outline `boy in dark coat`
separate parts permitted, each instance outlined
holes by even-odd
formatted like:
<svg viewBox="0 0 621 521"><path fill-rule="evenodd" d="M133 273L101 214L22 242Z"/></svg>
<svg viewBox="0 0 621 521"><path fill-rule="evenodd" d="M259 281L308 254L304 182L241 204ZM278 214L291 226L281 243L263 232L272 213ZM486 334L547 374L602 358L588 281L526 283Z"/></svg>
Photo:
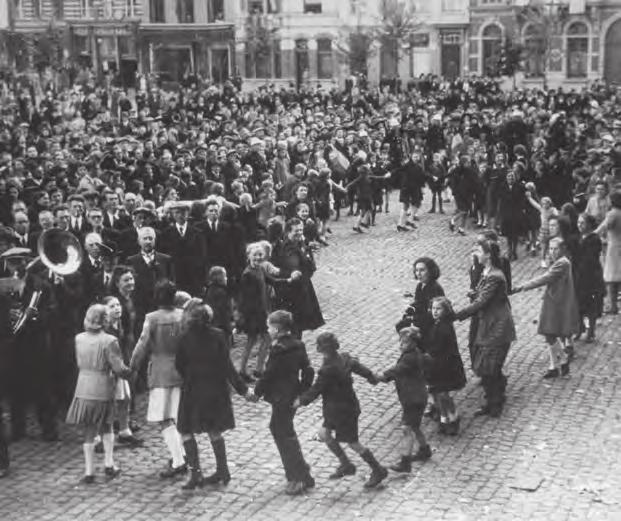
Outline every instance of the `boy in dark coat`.
<svg viewBox="0 0 621 521"><path fill-rule="evenodd" d="M269 356L264 373L257 382L254 393L257 401L261 396L272 405L272 414L270 422L270 430L280 454L288 484L285 493L289 495L301 495L306 489L314 487L315 482L310 473L310 468L304 458L294 426L293 420L295 415L294 401L311 386L315 372L310 364L304 343L294 337L291 332L294 325L292 313L279 309L268 316L268 332L272 340Z"/></svg>
<svg viewBox="0 0 621 521"><path fill-rule="evenodd" d="M294 402L294 407L309 404L321 395L323 400L323 412L324 422L318 436L338 458L341 463L334 473L329 476L331 480L355 474L356 469L343 450L339 442L347 443L371 468L372 473L364 488L375 488L387 477L387 470L379 464L369 449L365 448L359 441L358 430L358 418L360 414L360 406L353 387L352 372L367 379L371 384L376 385L377 380L373 373L355 358L346 353L338 354L339 343L334 333L324 332L317 337L317 351L323 354L323 362L314 385Z"/></svg>
<svg viewBox="0 0 621 521"><path fill-rule="evenodd" d="M213 314L212 325L224 331L228 339L232 340L232 330L233 316L232 303L227 284L227 274L225 268L220 266L215 266L209 269L207 290L203 301L212 308Z"/></svg>
<svg viewBox="0 0 621 521"><path fill-rule="evenodd" d="M420 332L417 327L407 327L399 331L401 355L396 365L384 372L378 379L383 382L395 381L398 397L403 409L402 419L403 431L403 437L401 445L401 458L399 462L389 468L397 472L411 472L411 461L427 461L431 456L431 449L420 427L428 396L423 370L423 356L419 348ZM412 456L413 445L415 436L419 444L419 450Z"/></svg>

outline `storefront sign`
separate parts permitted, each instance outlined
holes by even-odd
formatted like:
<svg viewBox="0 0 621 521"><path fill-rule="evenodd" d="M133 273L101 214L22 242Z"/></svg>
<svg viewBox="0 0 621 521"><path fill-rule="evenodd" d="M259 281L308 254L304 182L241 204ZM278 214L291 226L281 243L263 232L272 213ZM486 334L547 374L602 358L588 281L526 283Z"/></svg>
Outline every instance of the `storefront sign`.
<svg viewBox="0 0 621 521"><path fill-rule="evenodd" d="M411 36L410 41L411 47L428 47L430 42L430 35L427 33L418 33Z"/></svg>
<svg viewBox="0 0 621 521"><path fill-rule="evenodd" d="M96 36L133 36L133 31L129 28L125 26L120 27L92 27L92 34ZM90 33L90 28L86 27L74 27L72 32L76 35L81 36L88 36Z"/></svg>

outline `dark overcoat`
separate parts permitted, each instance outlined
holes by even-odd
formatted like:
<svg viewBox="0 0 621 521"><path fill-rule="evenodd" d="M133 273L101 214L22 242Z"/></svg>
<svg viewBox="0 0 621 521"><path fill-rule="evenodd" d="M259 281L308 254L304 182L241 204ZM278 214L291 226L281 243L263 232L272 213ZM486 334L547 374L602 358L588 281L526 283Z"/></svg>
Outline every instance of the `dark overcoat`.
<svg viewBox="0 0 621 521"><path fill-rule="evenodd" d="M603 301L605 293L605 285L603 277L603 270L600 258L602 251L602 242L599 236L595 233L589 233L581 239L577 257L574 261L576 280L575 279L576 293L580 314L584 316L588 316L601 317L603 309Z"/></svg>
<svg viewBox="0 0 621 521"><path fill-rule="evenodd" d="M427 361L425 374L431 392L447 392L460 390L465 386L466 378L454 328L451 322L447 320L440 320L434 322L429 332L426 349Z"/></svg>
<svg viewBox="0 0 621 521"><path fill-rule="evenodd" d="M204 236L198 229L188 223L183 237L175 224L169 226L164 230L159 238L159 249L164 253L171 256L178 289L189 293L194 296L201 295L206 282L205 260L206 254Z"/></svg>
<svg viewBox="0 0 621 521"><path fill-rule="evenodd" d="M190 328L182 333L178 338L179 345L175 362L176 369L183 379L178 418L178 430L182 433L224 432L235 427L232 404L229 389L230 383L240 395L246 394L247 386L237 372L230 358L227 338L221 330L207 325L199 325Z"/></svg>

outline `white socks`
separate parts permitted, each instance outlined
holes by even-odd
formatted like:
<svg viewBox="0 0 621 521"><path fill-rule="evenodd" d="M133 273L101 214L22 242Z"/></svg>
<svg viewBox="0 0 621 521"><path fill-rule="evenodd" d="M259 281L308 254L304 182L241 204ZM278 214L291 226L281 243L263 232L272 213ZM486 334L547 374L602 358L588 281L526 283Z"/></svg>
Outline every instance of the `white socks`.
<svg viewBox="0 0 621 521"><path fill-rule="evenodd" d="M102 441L104 449L104 466L107 468L113 468L114 466L113 452L114 446L114 433L106 433L102 435Z"/></svg>
<svg viewBox="0 0 621 521"><path fill-rule="evenodd" d="M564 364L567 363L567 357L560 339L556 339L554 343L548 346L549 355L550 361L550 369L555 369Z"/></svg>
<svg viewBox="0 0 621 521"><path fill-rule="evenodd" d="M162 435L172 457L172 467L177 468L185 463L184 459L183 448L180 436L175 425L170 425L162 430Z"/></svg>
<svg viewBox="0 0 621 521"><path fill-rule="evenodd" d="M94 476L94 461L95 447L95 443L83 443L83 450L85 462L85 476Z"/></svg>

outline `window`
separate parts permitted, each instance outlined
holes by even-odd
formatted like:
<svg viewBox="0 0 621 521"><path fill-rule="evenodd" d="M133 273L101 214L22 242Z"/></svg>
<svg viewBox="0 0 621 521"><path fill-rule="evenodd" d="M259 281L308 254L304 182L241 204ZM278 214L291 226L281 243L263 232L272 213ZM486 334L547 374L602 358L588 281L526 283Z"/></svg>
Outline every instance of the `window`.
<svg viewBox="0 0 621 521"><path fill-rule="evenodd" d="M282 78L282 64L281 45L280 41L273 41L273 78Z"/></svg>
<svg viewBox="0 0 621 521"><path fill-rule="evenodd" d="M194 23L194 9L193 0L177 0L176 8L177 20L180 23Z"/></svg>
<svg viewBox="0 0 621 521"><path fill-rule="evenodd" d="M333 77L333 67L332 44L331 40L326 38L317 39L317 60L318 78L323 79L327 79Z"/></svg>
<svg viewBox="0 0 621 521"><path fill-rule="evenodd" d="M581 22L575 22L568 27L567 34L567 78L583 78L587 76L588 72L588 62L589 30L587 25Z"/></svg>
<svg viewBox="0 0 621 521"><path fill-rule="evenodd" d="M499 5L508 3L505 1L507 0L480 0L481 5Z"/></svg>
<svg viewBox="0 0 621 521"><path fill-rule="evenodd" d="M84 17L94 17L95 15L95 9L93 5L93 0L81 0L80 3L81 16Z"/></svg>
<svg viewBox="0 0 621 521"><path fill-rule="evenodd" d="M249 0L248 3L248 12L251 14L262 14L265 12L264 5L264 0Z"/></svg>
<svg viewBox="0 0 621 521"><path fill-rule="evenodd" d="M257 49L251 44L247 42L245 50L245 77L249 78L266 79L271 77L270 73L271 49Z"/></svg>
<svg viewBox="0 0 621 521"><path fill-rule="evenodd" d="M208 22L211 23L222 21L224 20L224 0L210 0L208 4Z"/></svg>
<svg viewBox="0 0 621 521"><path fill-rule="evenodd" d="M304 13L308 13L319 14L322 12L322 4L321 0L304 0Z"/></svg>
<svg viewBox="0 0 621 521"><path fill-rule="evenodd" d="M165 11L164 0L150 0L150 22L155 23L165 23Z"/></svg>
<svg viewBox="0 0 621 521"><path fill-rule="evenodd" d="M545 42L543 37L541 28L534 24L529 24L524 31L524 72L526 77L544 77L545 55Z"/></svg>
<svg viewBox="0 0 621 521"><path fill-rule="evenodd" d="M40 18L41 16L41 0L32 0L32 4L33 16L35 18Z"/></svg>
<svg viewBox="0 0 621 521"><path fill-rule="evenodd" d="M500 59L502 46L502 29L497 24L492 24L484 27L482 34L482 74L493 77L498 76Z"/></svg>

